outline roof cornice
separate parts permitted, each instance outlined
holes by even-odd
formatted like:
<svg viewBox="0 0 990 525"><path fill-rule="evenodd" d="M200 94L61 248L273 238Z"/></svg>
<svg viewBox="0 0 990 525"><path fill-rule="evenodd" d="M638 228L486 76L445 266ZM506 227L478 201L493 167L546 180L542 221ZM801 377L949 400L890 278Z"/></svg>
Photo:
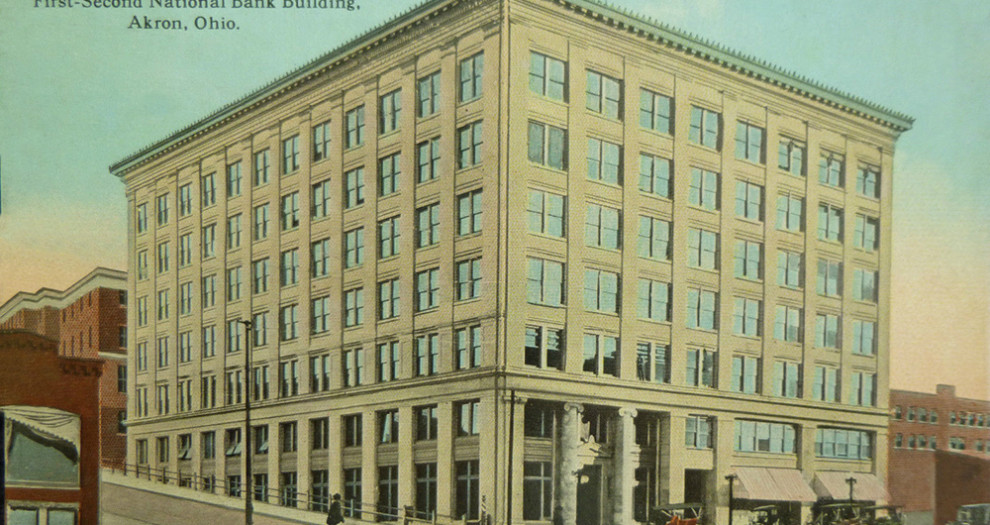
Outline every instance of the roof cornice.
<svg viewBox="0 0 990 525"><path fill-rule="evenodd" d="M73 303L86 293L97 288L104 288L120 290L127 290L127 275L124 271L100 267L98 267L63 291L46 288L42 288L33 293L27 292L18 292L0 307L0 322L5 321L18 312L25 309L39 309L47 307L61 309Z"/></svg>

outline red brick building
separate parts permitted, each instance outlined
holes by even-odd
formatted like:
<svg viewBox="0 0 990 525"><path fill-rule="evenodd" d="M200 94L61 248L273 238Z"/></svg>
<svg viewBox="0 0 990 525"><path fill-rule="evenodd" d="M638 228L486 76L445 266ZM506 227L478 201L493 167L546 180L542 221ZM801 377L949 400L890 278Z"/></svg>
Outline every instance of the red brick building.
<svg viewBox="0 0 990 525"><path fill-rule="evenodd" d="M97 268L65 290L61 291L44 288L33 293L21 292L0 306L0 330L26 330L57 341L57 351L60 356L92 359L102 362L102 373L98 388L101 453L105 462L122 463L125 457L126 441L123 423L126 413L126 272L102 268Z"/></svg>
<svg viewBox="0 0 990 525"><path fill-rule="evenodd" d="M92 524L98 522L99 508L100 429L99 419L98 386L104 363L96 359L60 356L55 340L22 330L0 330L0 438L6 454L0 475L1 495L0 507L8 521L48 523L69 523Z"/></svg>
<svg viewBox="0 0 990 525"><path fill-rule="evenodd" d="M896 390L890 392L891 420L889 428L889 440L888 489L894 504L903 505L908 525L941 525L954 519L959 505L990 502L990 401L969 399L956 397L954 386L939 385L935 394Z"/></svg>

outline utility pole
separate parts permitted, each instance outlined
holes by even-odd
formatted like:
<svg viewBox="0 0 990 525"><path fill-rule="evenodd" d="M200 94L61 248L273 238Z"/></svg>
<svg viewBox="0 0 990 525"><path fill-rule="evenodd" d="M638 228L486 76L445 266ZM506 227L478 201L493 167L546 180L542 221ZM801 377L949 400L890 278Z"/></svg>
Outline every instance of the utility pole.
<svg viewBox="0 0 990 525"><path fill-rule="evenodd" d="M739 477L735 474L731 474L724 477L729 483L728 491L729 501L729 508L728 525L733 525L734 495L734 481Z"/></svg>
<svg viewBox="0 0 990 525"><path fill-rule="evenodd" d="M251 414L251 385L252 381L251 368L251 354L252 320L240 320L239 323L245 326L245 348L244 371L245 412L244 449L246 464L244 471L245 501L245 525L253 525L252 455Z"/></svg>
<svg viewBox="0 0 990 525"><path fill-rule="evenodd" d="M855 477L851 476L845 480L849 485L849 500L850 504L854 503L854 486L857 481Z"/></svg>

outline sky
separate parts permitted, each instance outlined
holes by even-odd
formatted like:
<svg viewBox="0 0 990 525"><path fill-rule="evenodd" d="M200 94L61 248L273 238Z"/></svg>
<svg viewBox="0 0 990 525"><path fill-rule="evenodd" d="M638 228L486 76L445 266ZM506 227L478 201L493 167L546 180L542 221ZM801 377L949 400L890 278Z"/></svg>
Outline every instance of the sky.
<svg viewBox="0 0 990 525"><path fill-rule="evenodd" d="M64 289L97 266L126 269L126 204L123 184L108 173L108 166L418 4L418 0L358 0L356 10L151 9L147 7L114 9L81 7L63 8L33 7L36 0L1 0L0 11L0 304L19 291L34 291L42 287ZM932 392L938 383L956 384L958 396L990 398L990 146L990 31L990 2L979 0L829 0L611 0L614 4L915 117L916 124L898 140L893 180L891 387ZM178 18L190 26L188 31L129 29L133 16ZM235 22L237 30L198 31L192 28L197 15Z"/></svg>

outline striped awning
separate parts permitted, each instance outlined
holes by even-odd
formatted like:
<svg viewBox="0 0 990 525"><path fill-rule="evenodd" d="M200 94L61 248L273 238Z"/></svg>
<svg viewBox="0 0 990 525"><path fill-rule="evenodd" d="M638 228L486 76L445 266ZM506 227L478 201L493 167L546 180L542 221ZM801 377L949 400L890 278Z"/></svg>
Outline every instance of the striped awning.
<svg viewBox="0 0 990 525"><path fill-rule="evenodd" d="M17 405L1 406L0 411L7 421L21 424L52 439L60 440L71 446L78 452L80 445L80 416L72 413L53 408L47 407Z"/></svg>
<svg viewBox="0 0 990 525"><path fill-rule="evenodd" d="M837 500L848 500L850 486L847 480L851 478L856 480L853 486L853 499L857 501L889 501L889 496L883 482L873 474L869 473L825 471L816 473L813 485L815 493L821 497L830 497Z"/></svg>
<svg viewBox="0 0 990 525"><path fill-rule="evenodd" d="M754 467L740 467L734 470L739 482L735 490L734 496L741 499L775 501L816 502L817 497L805 480L799 470L795 469Z"/></svg>

